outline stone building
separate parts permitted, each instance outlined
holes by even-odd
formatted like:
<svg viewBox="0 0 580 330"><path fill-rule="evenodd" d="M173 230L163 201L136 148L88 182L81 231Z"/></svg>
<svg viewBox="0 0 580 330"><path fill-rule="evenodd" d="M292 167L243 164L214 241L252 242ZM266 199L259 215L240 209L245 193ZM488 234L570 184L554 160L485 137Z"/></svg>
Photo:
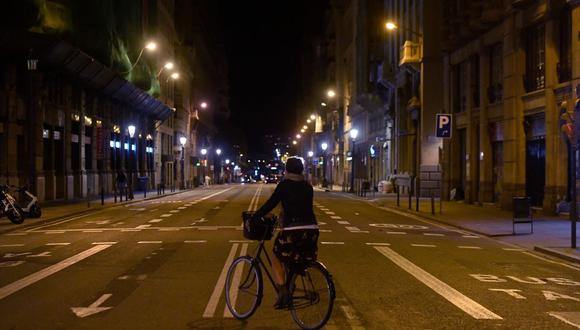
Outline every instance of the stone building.
<svg viewBox="0 0 580 330"><path fill-rule="evenodd" d="M462 192L466 201L472 203L495 203L504 208L511 208L513 196L530 196L533 204L549 212L555 212L558 202L566 200L570 188L567 146L560 132L560 106L573 107L576 99L574 91L580 72L579 56L580 44L573 32L580 26L580 9L577 1L531 1L467 1L449 0L445 2L445 40L444 78L445 84L444 107L453 113L455 122L453 138L444 144L445 187Z"/></svg>

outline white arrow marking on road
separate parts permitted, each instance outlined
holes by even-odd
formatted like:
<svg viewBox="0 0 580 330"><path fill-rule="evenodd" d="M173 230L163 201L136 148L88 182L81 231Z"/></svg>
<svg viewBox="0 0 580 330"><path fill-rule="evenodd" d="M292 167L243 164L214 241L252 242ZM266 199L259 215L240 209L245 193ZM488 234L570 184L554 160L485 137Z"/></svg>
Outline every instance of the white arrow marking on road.
<svg viewBox="0 0 580 330"><path fill-rule="evenodd" d="M72 307L71 309L74 314L79 317L82 318L101 312L113 308L111 307L98 307L113 295L111 294L103 294L102 296L89 306L87 307Z"/></svg>
<svg viewBox="0 0 580 330"><path fill-rule="evenodd" d="M401 268L451 303L476 319L503 319L502 317L494 313L478 303L419 267L393 250L385 246L383 247L375 247L375 249Z"/></svg>

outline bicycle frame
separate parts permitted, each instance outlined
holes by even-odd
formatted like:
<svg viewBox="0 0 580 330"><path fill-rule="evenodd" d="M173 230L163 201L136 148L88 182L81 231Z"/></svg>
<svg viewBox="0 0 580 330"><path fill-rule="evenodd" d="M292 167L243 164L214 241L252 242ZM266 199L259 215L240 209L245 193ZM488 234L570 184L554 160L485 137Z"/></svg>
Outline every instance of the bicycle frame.
<svg viewBox="0 0 580 330"><path fill-rule="evenodd" d="M264 246L265 241L263 239L258 246L254 254L253 259L257 266L264 270L268 278L274 289L278 292L277 286L270 271L271 267L272 267L272 263L271 259ZM269 267L266 267L264 262L261 256L262 252L264 253L266 257L267 263ZM245 283L246 279L241 283Z"/></svg>

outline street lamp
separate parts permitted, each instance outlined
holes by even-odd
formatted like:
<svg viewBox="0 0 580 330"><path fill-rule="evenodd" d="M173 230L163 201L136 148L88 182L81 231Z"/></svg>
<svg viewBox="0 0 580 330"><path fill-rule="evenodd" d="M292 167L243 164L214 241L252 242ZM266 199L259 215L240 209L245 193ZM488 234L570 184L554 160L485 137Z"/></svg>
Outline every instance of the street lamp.
<svg viewBox="0 0 580 330"><path fill-rule="evenodd" d="M167 83L171 77L172 80L176 80L179 79L180 76L179 73L175 72L171 74L170 77L169 76L166 80Z"/></svg>
<svg viewBox="0 0 580 330"><path fill-rule="evenodd" d="M301 137L300 133L299 135L298 133L296 136L296 139L300 139Z"/></svg>
<svg viewBox="0 0 580 330"><path fill-rule="evenodd" d="M185 169L184 165L185 145L187 141L187 139L185 136L181 136L180 139L180 143L182 147L181 168L181 189L184 189L185 187L185 180L184 169Z"/></svg>
<svg viewBox="0 0 580 330"><path fill-rule="evenodd" d="M140 51L138 56L136 60L133 65L132 65L128 71L122 72L122 74L126 74L132 71L138 63L143 54L143 53L146 49L149 51L154 51L157 49L157 45L155 42L151 41L149 41Z"/></svg>
<svg viewBox="0 0 580 330"><path fill-rule="evenodd" d="M174 68L174 64L171 62L166 62L164 66L163 65L157 74L156 77L158 78L164 70L172 70Z"/></svg>
<svg viewBox="0 0 580 330"><path fill-rule="evenodd" d="M355 166L356 163L355 158L355 142L358 135L358 130L354 128L352 128L349 133L352 141L351 160L351 186L349 190L350 193L354 193L354 186Z"/></svg>
<svg viewBox="0 0 580 330"><path fill-rule="evenodd" d="M129 197L132 201L133 197L133 181L134 169L135 165L133 159L132 152L133 138L135 134L136 130L136 127L134 125L130 125L127 127L130 138L129 141L129 149L128 147L129 157L130 178L129 187Z"/></svg>
<svg viewBox="0 0 580 330"><path fill-rule="evenodd" d="M322 183L323 187L327 187L326 172L327 161L326 160L326 151L328 147L328 144L325 142L324 141L321 145L321 147L323 151L323 181Z"/></svg>
<svg viewBox="0 0 580 330"><path fill-rule="evenodd" d="M208 184L210 183L206 182L206 167L207 159L206 154L207 156L207 150L206 148L202 148L200 152L203 157L204 162L203 164L202 171L203 181L201 181L205 184L203 185Z"/></svg>
<svg viewBox="0 0 580 330"><path fill-rule="evenodd" d="M223 151L219 148L217 149L216 150L216 155L218 156L219 172L217 175L217 179L215 180L218 184L221 178L222 170L221 160L220 156L222 152ZM214 174L215 176L215 172L214 170Z"/></svg>
<svg viewBox="0 0 580 330"><path fill-rule="evenodd" d="M336 94L334 90L331 89L327 91L327 96L330 98L332 98L336 96Z"/></svg>
<svg viewBox="0 0 580 330"><path fill-rule="evenodd" d="M208 104L206 102L202 102L200 105L202 109L203 107L203 109L207 108Z"/></svg>
<svg viewBox="0 0 580 330"><path fill-rule="evenodd" d="M316 115L315 114L311 114L310 117L311 120L315 120L316 119Z"/></svg>

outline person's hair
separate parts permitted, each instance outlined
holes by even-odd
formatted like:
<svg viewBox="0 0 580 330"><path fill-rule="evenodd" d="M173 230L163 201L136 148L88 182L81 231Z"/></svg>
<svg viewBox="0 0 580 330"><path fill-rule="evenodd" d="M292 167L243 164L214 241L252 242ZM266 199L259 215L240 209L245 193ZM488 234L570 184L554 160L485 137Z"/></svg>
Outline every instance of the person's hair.
<svg viewBox="0 0 580 330"><path fill-rule="evenodd" d="M304 167L302 159L301 158L292 156L294 157L289 157L286 162L286 172L296 174L302 174Z"/></svg>

